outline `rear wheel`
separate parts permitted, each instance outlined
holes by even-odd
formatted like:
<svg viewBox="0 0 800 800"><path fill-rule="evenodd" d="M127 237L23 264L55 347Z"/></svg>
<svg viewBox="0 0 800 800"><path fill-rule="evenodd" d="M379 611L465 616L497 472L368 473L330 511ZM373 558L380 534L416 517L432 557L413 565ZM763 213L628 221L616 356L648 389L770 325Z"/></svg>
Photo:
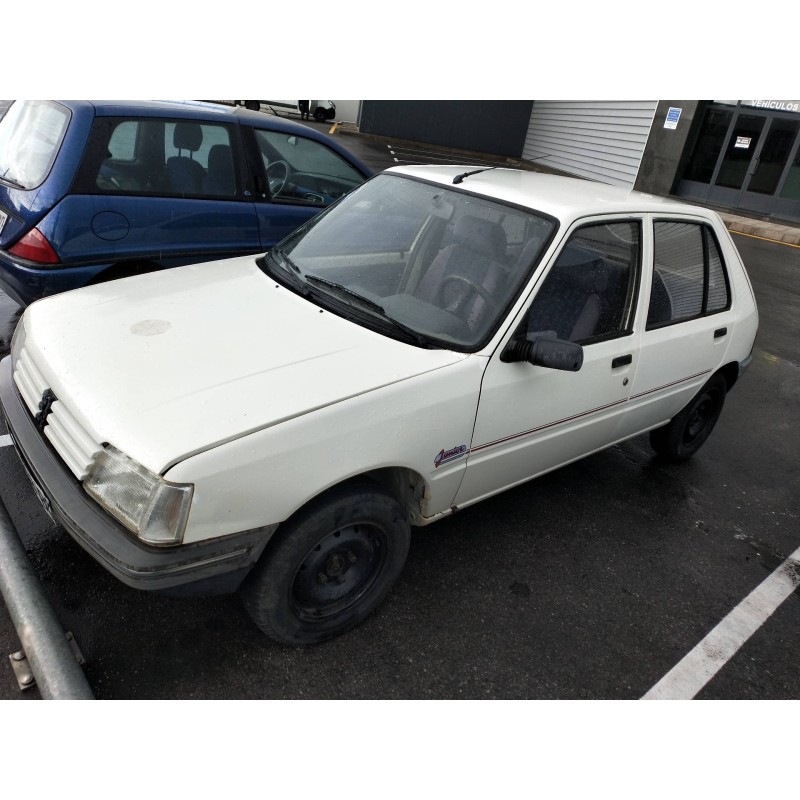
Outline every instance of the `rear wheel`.
<svg viewBox="0 0 800 800"><path fill-rule="evenodd" d="M650 443L654 450L661 455L673 461L680 462L688 459L702 446L714 428L723 408L727 387L727 383L722 375L715 375L704 386L685 408L666 425L650 432Z"/></svg>
<svg viewBox="0 0 800 800"><path fill-rule="evenodd" d="M392 495L376 484L364 482L333 490L320 497L280 529L241 590L245 606L256 625L270 637L280 642L293 645L317 643L343 633L356 625L378 606L392 587L404 564L410 543L410 527L406 511Z"/></svg>

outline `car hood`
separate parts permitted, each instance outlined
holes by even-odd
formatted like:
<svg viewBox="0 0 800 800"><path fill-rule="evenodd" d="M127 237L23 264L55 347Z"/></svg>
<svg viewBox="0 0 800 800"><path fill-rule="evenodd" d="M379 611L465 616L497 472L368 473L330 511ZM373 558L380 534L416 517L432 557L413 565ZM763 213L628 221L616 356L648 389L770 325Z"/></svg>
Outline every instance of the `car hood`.
<svg viewBox="0 0 800 800"><path fill-rule="evenodd" d="M252 256L192 266L103 284L47 298L31 305L26 313L26 347L52 389L97 442L109 442L153 471L161 472L186 457L241 436L461 360L465 355L445 350L428 350L394 340L323 310L275 282L260 270Z"/></svg>

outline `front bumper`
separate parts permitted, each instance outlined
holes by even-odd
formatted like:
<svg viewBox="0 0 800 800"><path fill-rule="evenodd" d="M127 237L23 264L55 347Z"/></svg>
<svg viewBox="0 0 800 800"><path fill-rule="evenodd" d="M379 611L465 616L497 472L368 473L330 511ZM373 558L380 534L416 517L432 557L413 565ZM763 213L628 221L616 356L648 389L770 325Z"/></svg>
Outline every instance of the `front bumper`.
<svg viewBox="0 0 800 800"><path fill-rule="evenodd" d="M277 526L273 525L212 540L167 548L158 548L142 544L86 494L82 487L37 429L13 382L11 358L7 356L0 364L0 400L8 428L21 461L34 485L42 494L45 508L91 556L126 585L145 590L179 592L183 594L215 594L235 591L257 560Z"/></svg>

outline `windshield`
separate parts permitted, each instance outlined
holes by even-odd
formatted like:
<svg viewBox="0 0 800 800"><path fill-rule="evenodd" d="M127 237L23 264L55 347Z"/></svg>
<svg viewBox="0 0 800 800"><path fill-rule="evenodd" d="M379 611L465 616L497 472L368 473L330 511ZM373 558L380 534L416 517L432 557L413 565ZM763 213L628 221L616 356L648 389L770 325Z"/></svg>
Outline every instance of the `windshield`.
<svg viewBox="0 0 800 800"><path fill-rule="evenodd" d="M44 101L16 101L0 122L0 180L23 189L34 189L43 182L52 165L66 129L69 118L69 111L60 105Z"/></svg>
<svg viewBox="0 0 800 800"><path fill-rule="evenodd" d="M440 186L396 175L381 174L347 196L333 208L284 240L274 252L277 263L294 267L294 273L316 289L326 291L372 315L379 316L425 341L460 350L473 350L484 344L496 329L555 231L555 222L536 213Z"/></svg>

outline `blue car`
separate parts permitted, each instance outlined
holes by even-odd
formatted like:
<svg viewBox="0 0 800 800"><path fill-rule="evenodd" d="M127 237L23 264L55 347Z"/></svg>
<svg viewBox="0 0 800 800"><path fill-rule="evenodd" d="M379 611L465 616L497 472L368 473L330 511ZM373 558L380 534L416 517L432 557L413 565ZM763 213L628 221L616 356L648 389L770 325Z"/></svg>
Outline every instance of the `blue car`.
<svg viewBox="0 0 800 800"><path fill-rule="evenodd" d="M304 222L370 177L372 172L334 140L308 127L258 112L201 102L18 101L0 118L0 288L22 306L45 296L105 280L192 263L266 251Z"/></svg>

